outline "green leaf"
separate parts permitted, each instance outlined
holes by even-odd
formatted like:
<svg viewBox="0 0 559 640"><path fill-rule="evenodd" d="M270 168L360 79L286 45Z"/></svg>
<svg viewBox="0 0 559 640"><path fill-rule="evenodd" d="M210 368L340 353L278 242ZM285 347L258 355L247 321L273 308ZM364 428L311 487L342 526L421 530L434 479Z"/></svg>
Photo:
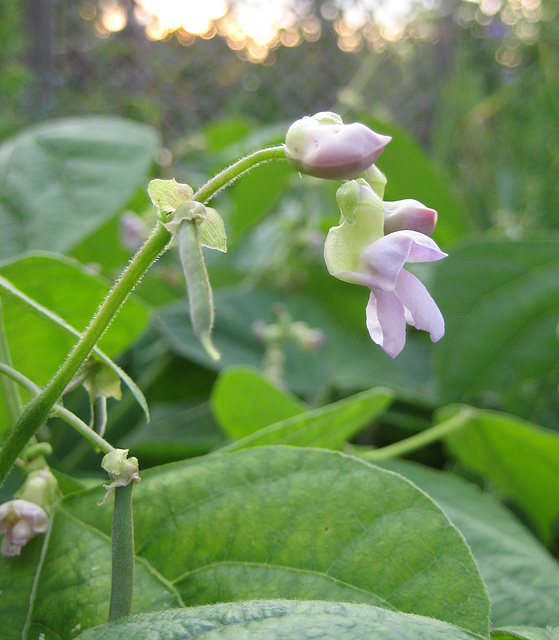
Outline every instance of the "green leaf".
<svg viewBox="0 0 559 640"><path fill-rule="evenodd" d="M479 637L437 620L389 611L368 605L330 602L297 602L282 600L263 601L217 604L135 616L90 630L80 636L78 640L120 640L127 638L158 640L193 640L198 638L233 640L307 640L314 637L323 640L385 640L389 638L406 638L418 640L472 640Z"/></svg>
<svg viewBox="0 0 559 640"><path fill-rule="evenodd" d="M225 454L217 454L185 463L177 463L144 472L134 497L137 554L178 590L184 602L193 605L224 601L270 598L342 600L370 604L436 618L483 635L488 636L489 601L478 570L464 539L439 508L422 492L400 476L346 455L325 450L284 447L262 447ZM103 493L96 492L68 500L65 505L78 519L109 532L110 518L91 509L91 499L98 501Z"/></svg>
<svg viewBox="0 0 559 640"><path fill-rule="evenodd" d="M243 448L273 444L284 444L298 446L312 446L324 448L341 449L349 439L361 431L388 407L393 398L393 391L383 388L375 388L320 408L306 412L270 425L226 447L227 450L234 450Z"/></svg>
<svg viewBox="0 0 559 640"><path fill-rule="evenodd" d="M55 638L66 640L75 637L79 631L105 622L108 616L111 563L111 542L109 537L66 513L63 508L58 508L53 517L52 530L46 535L39 535L23 548L20 557L2 558L0 562L0 616L2 620L2 636L4 640L19 640L23 637L37 638L44 628ZM146 563L141 560L136 563L136 584L133 611L140 612L182 605L175 590ZM99 509L89 497L88 502L92 512ZM26 625L29 631L27 635L22 635ZM104 510L110 512L108 505Z"/></svg>
<svg viewBox="0 0 559 640"><path fill-rule="evenodd" d="M154 206L161 211L167 213L175 212L181 205L192 199L193 190L188 184L177 183L174 178L170 180L155 179L150 181L147 188L148 194Z"/></svg>
<svg viewBox="0 0 559 640"><path fill-rule="evenodd" d="M447 330L438 350L438 369L442 393L446 402L459 401L474 403L490 401L492 406L540 423L547 417L549 425L556 424L557 400L557 377L559 369L559 344L556 333L559 311L559 236L551 233L543 239L517 241L495 240L488 238L468 241L450 251L450 256L435 268L436 277L432 293L440 306L446 321Z"/></svg>
<svg viewBox="0 0 559 640"><path fill-rule="evenodd" d="M559 564L522 524L500 503L487 493L483 493L475 486L450 472L437 471L421 465L403 461L390 461L382 465L407 477L432 497L464 535L471 549L490 595L492 626L517 625L545 626L559 623L559 609L556 604L559 591Z"/></svg>
<svg viewBox="0 0 559 640"><path fill-rule="evenodd" d="M134 192L146 178L150 165L154 162L159 146L159 137L155 130L143 124L119 118L94 116L72 118L41 123L27 129L0 146L0 227L2 231L0 239L0 258L5 258L26 250L41 249L65 253L94 231L123 207Z"/></svg>
<svg viewBox="0 0 559 640"><path fill-rule="evenodd" d="M217 211L209 207L205 207L207 217L200 220L199 227L199 236L200 244L205 247L223 252L227 252L227 237L223 220Z"/></svg>
<svg viewBox="0 0 559 640"><path fill-rule="evenodd" d="M224 431L233 438L238 440L274 423L303 413L307 407L293 395L276 387L255 370L243 367L233 367L222 371L213 388L211 398L211 405L214 413Z"/></svg>
<svg viewBox="0 0 559 640"><path fill-rule="evenodd" d="M544 629L536 628L507 626L503 628L494 630L491 637L495 640L559 640L559 628L548 628Z"/></svg>
<svg viewBox="0 0 559 640"><path fill-rule="evenodd" d="M559 434L521 420L511 415L468 407L464 414L464 427L445 437L445 443L464 466L497 484L504 493L515 500L527 515L544 541L549 541L552 535L554 522L559 514ZM438 419L446 419L454 409L450 407L440 412Z"/></svg>
<svg viewBox="0 0 559 640"><path fill-rule="evenodd" d="M46 383L56 371L66 356L108 292L108 286L104 281L87 273L81 265L63 257L46 254L34 254L0 264L0 294L3 299L4 324L14 367L39 385ZM99 343L111 355L119 355L141 335L147 326L148 314L145 305L133 298L126 303ZM147 413L147 405L142 393L128 375L97 347L94 353L117 373ZM4 402L0 397L0 413L4 408Z"/></svg>

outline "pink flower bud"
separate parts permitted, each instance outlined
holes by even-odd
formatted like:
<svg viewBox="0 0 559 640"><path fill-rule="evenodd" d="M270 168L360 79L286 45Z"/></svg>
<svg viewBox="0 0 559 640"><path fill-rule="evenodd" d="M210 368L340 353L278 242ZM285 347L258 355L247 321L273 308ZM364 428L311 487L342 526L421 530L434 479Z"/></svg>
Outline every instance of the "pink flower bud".
<svg viewBox="0 0 559 640"><path fill-rule="evenodd" d="M328 113L321 113L311 117L305 117L295 122L288 130L285 142L285 155L290 164L300 172L317 177L340 181L355 178L369 168L377 159L391 138L376 133L362 123L343 124L339 115Z"/></svg>
<svg viewBox="0 0 559 640"><path fill-rule="evenodd" d="M384 222L384 231L385 235L398 231L407 230L416 231L425 235L431 235L435 227L437 220L437 212L427 207L416 200L409 199L393 202L384 202L385 219Z"/></svg>

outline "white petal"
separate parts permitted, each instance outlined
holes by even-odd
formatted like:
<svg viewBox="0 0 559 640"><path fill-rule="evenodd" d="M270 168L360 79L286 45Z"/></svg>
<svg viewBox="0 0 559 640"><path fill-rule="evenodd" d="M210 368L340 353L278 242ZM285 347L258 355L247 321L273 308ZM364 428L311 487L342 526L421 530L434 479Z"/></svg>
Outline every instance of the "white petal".
<svg viewBox="0 0 559 640"><path fill-rule="evenodd" d="M387 292L380 289L373 289L371 293L366 312L367 319L366 323L371 337L375 343L382 347L385 352L393 358L399 354L405 345L406 331L406 322L404 312L404 307L393 292Z"/></svg>
<svg viewBox="0 0 559 640"><path fill-rule="evenodd" d="M401 270L406 262L427 262L441 259L447 256L438 247L432 239L418 232L410 230L404 230L391 233L380 238L364 249L361 255L368 271L385 291L393 291L396 285L396 281Z"/></svg>
<svg viewBox="0 0 559 640"><path fill-rule="evenodd" d="M407 313L409 323L421 330L428 331L433 342L440 340L444 334L445 328L443 316L435 302L421 281L408 271L402 270L399 275L395 290L395 294L405 308Z"/></svg>

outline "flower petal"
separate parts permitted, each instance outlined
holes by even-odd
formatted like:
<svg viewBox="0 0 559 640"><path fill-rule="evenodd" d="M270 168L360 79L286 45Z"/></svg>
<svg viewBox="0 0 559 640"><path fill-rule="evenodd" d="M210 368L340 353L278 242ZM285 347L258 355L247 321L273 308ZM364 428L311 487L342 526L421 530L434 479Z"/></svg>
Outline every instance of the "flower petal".
<svg viewBox="0 0 559 640"><path fill-rule="evenodd" d="M384 225L384 232L386 235L401 230L413 230L429 236L433 233L437 220L437 212L414 199L406 199L404 200L384 203L385 218Z"/></svg>
<svg viewBox="0 0 559 640"><path fill-rule="evenodd" d="M441 251L434 241L424 234L411 230L401 230L382 237L364 249L361 256L367 270L385 291L393 291L396 285L396 281L401 270L406 262L427 262L434 261L444 258L447 254Z"/></svg>
<svg viewBox="0 0 559 640"><path fill-rule="evenodd" d="M406 270L402 270L399 274L395 290L395 294L405 308L406 312L408 323L420 330L428 331L433 342L440 340L444 336L445 326L444 319L437 305L425 287L418 278Z"/></svg>
<svg viewBox="0 0 559 640"><path fill-rule="evenodd" d="M366 311L366 323L372 340L382 348L392 358L396 357L402 350L405 344L406 334L406 323L404 307L394 292L387 292L380 289L373 289L371 293Z"/></svg>

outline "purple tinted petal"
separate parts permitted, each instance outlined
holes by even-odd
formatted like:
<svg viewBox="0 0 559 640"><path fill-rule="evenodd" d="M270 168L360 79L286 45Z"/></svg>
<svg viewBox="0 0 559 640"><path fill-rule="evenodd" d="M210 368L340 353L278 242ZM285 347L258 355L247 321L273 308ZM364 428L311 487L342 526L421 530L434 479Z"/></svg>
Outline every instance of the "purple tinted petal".
<svg viewBox="0 0 559 640"><path fill-rule="evenodd" d="M373 289L371 293L366 312L366 323L372 340L382 348L392 358L396 357L404 347L406 335L406 324L404 307L393 292L387 292L380 289Z"/></svg>
<svg viewBox="0 0 559 640"><path fill-rule="evenodd" d="M433 342L440 340L444 336L445 326L443 317L435 302L421 281L408 271L402 270L399 275L395 291L395 294L405 308L408 323L420 330L428 331Z"/></svg>
<svg viewBox="0 0 559 640"><path fill-rule="evenodd" d="M413 230L429 236L434 230L437 220L437 212L434 210L425 206L416 200L409 199L393 202L385 202L384 205L385 212L384 233L387 234L402 230Z"/></svg>
<svg viewBox="0 0 559 640"><path fill-rule="evenodd" d="M410 230L401 230L382 237L364 249L362 255L368 271L385 291L394 291L398 275L406 262L426 262L438 260L444 258L447 254L443 253L432 239L418 232Z"/></svg>

